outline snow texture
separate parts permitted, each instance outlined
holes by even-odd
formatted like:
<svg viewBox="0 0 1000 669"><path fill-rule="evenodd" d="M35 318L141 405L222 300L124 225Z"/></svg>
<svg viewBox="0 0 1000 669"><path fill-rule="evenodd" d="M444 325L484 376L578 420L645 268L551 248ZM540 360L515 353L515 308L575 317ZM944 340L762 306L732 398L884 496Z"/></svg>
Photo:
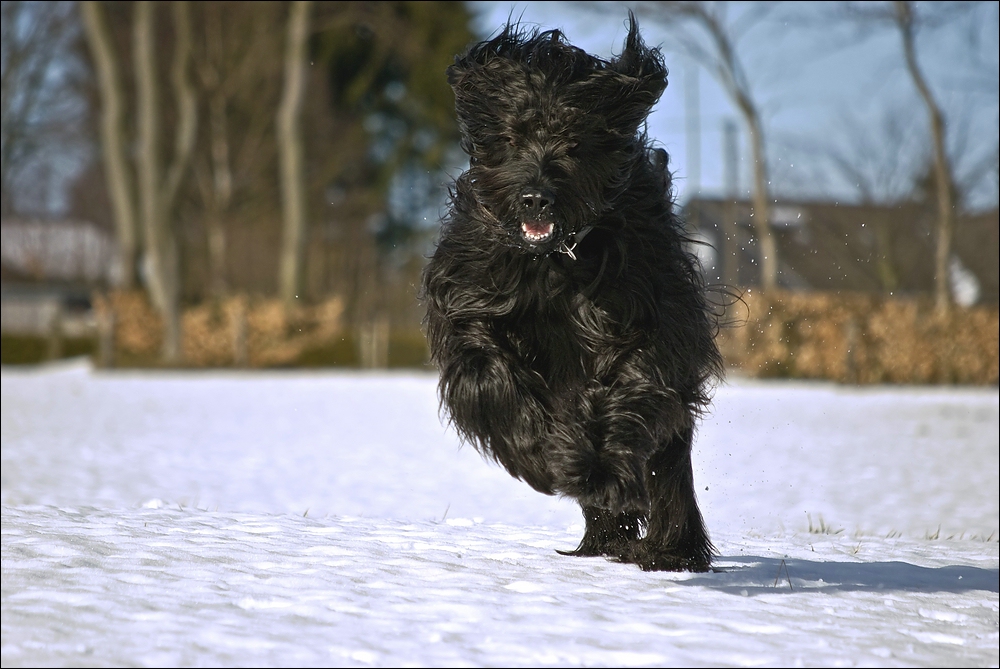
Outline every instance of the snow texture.
<svg viewBox="0 0 1000 669"><path fill-rule="evenodd" d="M102 373L76 362L36 370L2 369L2 666L74 665L481 666L705 666L998 666L998 517L1000 513L1000 407L996 389L850 388L823 384L735 381L720 388L696 442L696 479L706 521L720 554L713 574L648 573L603 559L560 557L554 549L573 549L582 534L582 518L574 502L539 495L480 457L440 421L433 375L314 373Z"/></svg>

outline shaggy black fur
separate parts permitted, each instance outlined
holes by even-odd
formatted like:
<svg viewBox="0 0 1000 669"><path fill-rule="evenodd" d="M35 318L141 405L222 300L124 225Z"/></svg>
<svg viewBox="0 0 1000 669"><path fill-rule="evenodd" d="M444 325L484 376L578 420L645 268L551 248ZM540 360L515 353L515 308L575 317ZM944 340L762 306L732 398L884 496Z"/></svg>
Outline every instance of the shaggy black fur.
<svg viewBox="0 0 1000 669"><path fill-rule="evenodd" d="M632 15L622 55L605 61L570 45L559 31L529 32L510 24L495 38L475 45L448 70L470 169L457 178L438 247L423 276L427 334L433 360L439 366L441 400L462 438L540 492L572 497L582 505L586 532L574 556L607 556L651 570L707 570L714 553L696 503L690 458L695 420L708 403L710 386L722 369L714 339L715 323L695 259L684 247L683 225L674 214L666 152L652 148L644 133L645 119L666 86L667 71L658 50L645 47Z"/></svg>

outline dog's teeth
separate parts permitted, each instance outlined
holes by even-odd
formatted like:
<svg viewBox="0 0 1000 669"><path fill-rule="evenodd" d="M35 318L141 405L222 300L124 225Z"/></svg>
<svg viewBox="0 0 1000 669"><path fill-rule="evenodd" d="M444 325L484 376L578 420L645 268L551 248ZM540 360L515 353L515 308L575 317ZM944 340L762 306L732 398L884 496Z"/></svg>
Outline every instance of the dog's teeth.
<svg viewBox="0 0 1000 669"><path fill-rule="evenodd" d="M553 227L551 223L538 226L526 224L522 224L522 231L526 240L533 243L541 242L551 237ZM537 227L543 227L543 229L533 229Z"/></svg>

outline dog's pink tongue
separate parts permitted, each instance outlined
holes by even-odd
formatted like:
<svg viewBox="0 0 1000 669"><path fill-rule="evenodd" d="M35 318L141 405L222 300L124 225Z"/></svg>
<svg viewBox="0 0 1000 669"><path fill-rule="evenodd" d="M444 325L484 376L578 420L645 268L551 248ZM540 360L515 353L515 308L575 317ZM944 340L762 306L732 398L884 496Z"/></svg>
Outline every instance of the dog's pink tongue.
<svg viewBox="0 0 1000 669"><path fill-rule="evenodd" d="M541 238L549 236L553 229L553 224L550 222L536 221L527 221L522 224L522 228L523 230L529 238Z"/></svg>

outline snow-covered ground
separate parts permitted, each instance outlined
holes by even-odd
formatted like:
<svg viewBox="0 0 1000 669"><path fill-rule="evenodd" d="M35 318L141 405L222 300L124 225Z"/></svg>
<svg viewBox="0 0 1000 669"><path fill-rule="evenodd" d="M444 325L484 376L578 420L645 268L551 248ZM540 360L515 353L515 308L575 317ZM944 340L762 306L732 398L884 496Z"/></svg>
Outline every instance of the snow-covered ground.
<svg viewBox="0 0 1000 669"><path fill-rule="evenodd" d="M42 370L2 369L2 665L7 666L72 665L376 665L381 666L672 665L998 666L998 517L1000 513L1000 406L996 389L848 388L822 384L734 381L719 389L696 446L696 478L706 520L721 555L714 574L643 573L633 566L557 555L578 543L583 520L572 502L538 495L464 447L439 419L433 376L415 374L275 373L100 373L74 362Z"/></svg>

